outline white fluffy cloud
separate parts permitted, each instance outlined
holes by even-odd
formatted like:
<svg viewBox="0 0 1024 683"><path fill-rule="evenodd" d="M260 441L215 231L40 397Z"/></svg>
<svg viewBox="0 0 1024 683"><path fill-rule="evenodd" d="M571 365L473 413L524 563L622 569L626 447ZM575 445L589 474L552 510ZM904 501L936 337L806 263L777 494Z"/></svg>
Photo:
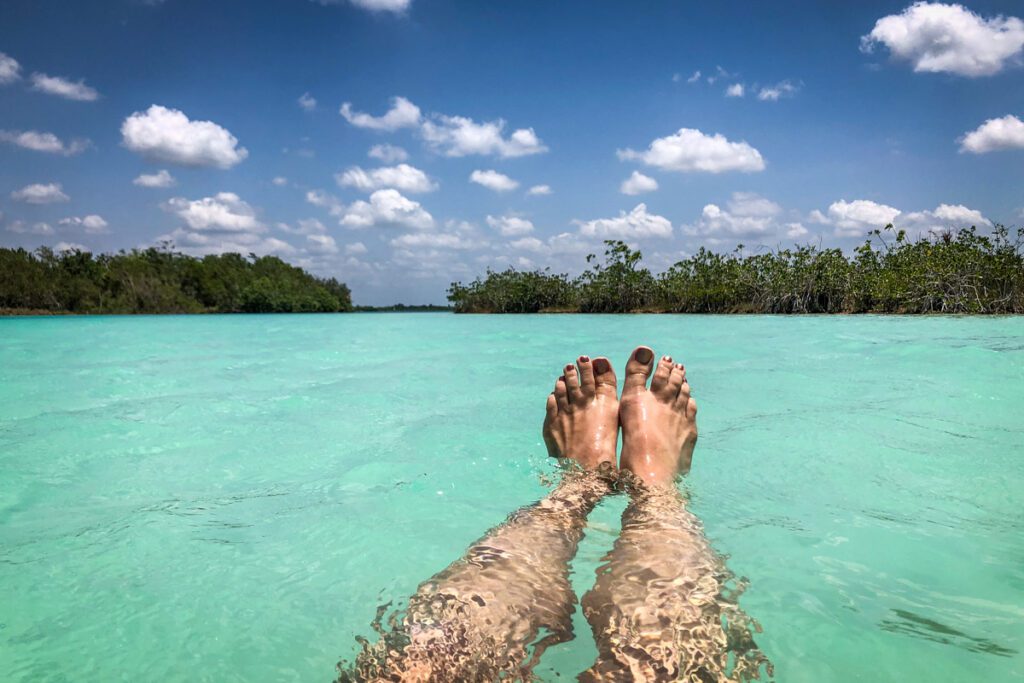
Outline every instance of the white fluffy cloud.
<svg viewBox="0 0 1024 683"><path fill-rule="evenodd" d="M82 227L87 234L104 234L109 232L107 221L98 215L93 214L82 217L70 217L62 219L58 222L60 226L75 227Z"/></svg>
<svg viewBox="0 0 1024 683"><path fill-rule="evenodd" d="M805 236L810 232L800 223L796 222L785 223L786 233L787 237L795 239Z"/></svg>
<svg viewBox="0 0 1024 683"><path fill-rule="evenodd" d="M486 221L489 227L499 231L502 236L519 236L531 233L534 229L534 225L530 220L514 215L506 215L495 217L488 214Z"/></svg>
<svg viewBox="0 0 1024 683"><path fill-rule="evenodd" d="M539 253L546 251L547 245L540 240L534 237L527 237L512 241L508 244L513 249L521 251L527 251Z"/></svg>
<svg viewBox="0 0 1024 683"><path fill-rule="evenodd" d="M786 211L779 204L755 193L735 191L723 207L713 203L705 205L700 216L694 223L683 226L682 232L691 237L697 237L711 244L733 243L746 238L762 238L765 243L783 238L802 240L812 232L801 221L792 221L795 211ZM827 214L815 209L807 215L806 222L833 227L835 237L846 238L862 238L871 230L882 228L890 223L909 232L918 234L950 228L956 229L972 226L991 226L991 222L978 211L961 205L941 204L932 211L902 212L896 208L869 200L858 199L853 201L839 200L829 206Z"/></svg>
<svg viewBox="0 0 1024 683"><path fill-rule="evenodd" d="M368 152L368 156L379 160L385 163L405 162L410 157L404 148L388 144L377 144L370 148Z"/></svg>
<svg viewBox="0 0 1024 683"><path fill-rule="evenodd" d="M581 256L598 251L601 248L591 239L583 239L580 233L563 232L549 238L546 243L547 248L549 253L553 255L574 256Z"/></svg>
<svg viewBox="0 0 1024 683"><path fill-rule="evenodd" d="M265 231L265 227L257 219L255 210L235 193L221 192L213 196L191 201L181 197L171 198L162 206L165 210L173 212L183 219L190 229L198 231L259 233Z"/></svg>
<svg viewBox="0 0 1024 683"><path fill-rule="evenodd" d="M902 213L896 217L895 222L897 227L922 231L941 230L950 228L959 229L974 226L988 227L992 224L980 211L961 205L940 204L936 209L929 211Z"/></svg>
<svg viewBox="0 0 1024 683"><path fill-rule="evenodd" d="M496 192L504 192L513 190L520 185L517 181L501 173L494 170L474 170L471 174L469 180L473 182Z"/></svg>
<svg viewBox="0 0 1024 683"><path fill-rule="evenodd" d="M645 203L639 203L630 213L620 212L619 217L586 221L572 221L579 226L579 233L589 237L630 239L652 237L670 237L673 231L671 223L668 219L658 215L648 213Z"/></svg>
<svg viewBox="0 0 1024 683"><path fill-rule="evenodd" d="M276 176L271 180L272 184L278 187L282 187L287 186L288 182L287 178L283 176Z"/></svg>
<svg viewBox="0 0 1024 683"><path fill-rule="evenodd" d="M1003 117L990 119L986 121L976 129L965 134L960 140L960 151L980 154L995 151L1013 149L1024 149L1024 121L1011 114Z"/></svg>
<svg viewBox="0 0 1024 683"><path fill-rule="evenodd" d="M33 73L31 78L33 90L77 101L96 101L99 97L99 93L93 88L85 84L84 80L72 81L59 77L53 77L40 73Z"/></svg>
<svg viewBox="0 0 1024 683"><path fill-rule="evenodd" d="M294 246L280 239L249 232L214 233L191 231L180 228L172 232L158 237L157 242L170 241L183 252L195 256L201 256L233 252L243 254L253 253L259 256L269 255L290 256L298 253Z"/></svg>
<svg viewBox="0 0 1024 683"><path fill-rule="evenodd" d="M385 188L394 188L407 193L424 193L433 191L437 189L437 184L433 181L421 170L407 164L403 163L396 166L365 170L358 166L352 167L341 173L335 175L336 183L342 187L352 187L367 192Z"/></svg>
<svg viewBox="0 0 1024 683"><path fill-rule="evenodd" d="M708 204L703 207L701 218L697 225L698 234L705 235L716 235L723 234L731 236L747 236L758 235L767 233L771 222L769 218L753 216L736 216L714 204Z"/></svg>
<svg viewBox="0 0 1024 683"><path fill-rule="evenodd" d="M713 203L704 206L699 220L692 226L686 229L687 234L718 239L775 235L781 229L775 219L783 209L777 204L755 193L735 192L724 209Z"/></svg>
<svg viewBox="0 0 1024 683"><path fill-rule="evenodd" d="M266 235L267 227L258 220L255 209L235 194L230 192L220 192L213 196L195 200L175 197L161 205L165 210L175 213L186 225L158 238L157 241L170 241L185 253L197 256L232 252L244 254L292 256L299 253L295 247L280 239ZM309 242L312 251L320 251L324 245L314 240Z"/></svg>
<svg viewBox="0 0 1024 683"><path fill-rule="evenodd" d="M248 157L248 152L228 130L211 121L192 121L183 112L153 104L146 112L135 112L124 120L121 127L124 146L147 158L186 166L201 167L231 168Z"/></svg>
<svg viewBox="0 0 1024 683"><path fill-rule="evenodd" d="M871 230L882 228L891 223L896 227L919 232L952 228L957 229L973 226L990 226L991 222L979 211L962 205L941 204L932 211L903 212L896 208L868 200L855 200L851 202L841 200L830 204L827 217L818 211L812 212L811 221L835 225L835 234L839 237L861 237Z"/></svg>
<svg viewBox="0 0 1024 683"><path fill-rule="evenodd" d="M840 200L831 204L828 208L828 221L836 226L836 235L842 237L862 236L869 230L881 228L890 223L900 214L900 210L890 206L869 200L855 200L851 202Z"/></svg>
<svg viewBox="0 0 1024 683"><path fill-rule="evenodd" d="M552 189L549 185L543 184L531 186L527 192L527 195L532 196L544 196L552 194Z"/></svg>
<svg viewBox="0 0 1024 683"><path fill-rule="evenodd" d="M15 59L4 53L0 52L0 85L4 85L12 83L20 79L20 65Z"/></svg>
<svg viewBox="0 0 1024 683"><path fill-rule="evenodd" d="M90 146L90 142L85 139L75 139L66 143L52 133L32 131L16 131L0 130L0 140L30 150L67 156L71 156L82 152Z"/></svg>
<svg viewBox="0 0 1024 683"><path fill-rule="evenodd" d="M725 93L726 97L731 97L740 98L744 97L745 93L745 86L741 83L736 83L727 87Z"/></svg>
<svg viewBox="0 0 1024 683"><path fill-rule="evenodd" d="M877 21L872 31L861 38L861 49L869 53L877 43L885 45L895 57L912 63L915 72L945 72L970 77L988 76L998 72L1024 50L1024 22L1018 18L998 16L986 19L958 4L916 2L899 14L885 16Z"/></svg>
<svg viewBox="0 0 1024 683"><path fill-rule="evenodd" d="M69 196L62 191L62 185L59 183L54 183L42 184L38 183L28 185L18 190L12 192L10 196L13 200L33 204L48 204L69 201Z"/></svg>
<svg viewBox="0 0 1024 683"><path fill-rule="evenodd" d="M345 245L344 251L348 255L357 255L366 254L368 250L366 246L361 242L356 242Z"/></svg>
<svg viewBox="0 0 1024 683"><path fill-rule="evenodd" d="M434 224L434 219L419 203L407 198L395 189L382 189L372 193L367 201L356 201L343 210L340 220L341 225L351 228L392 227L419 230L431 229Z"/></svg>
<svg viewBox="0 0 1024 683"><path fill-rule="evenodd" d="M789 81L783 81L776 84L762 87L759 91L757 96L760 101L776 101L782 98L795 94L798 87Z"/></svg>
<svg viewBox="0 0 1024 683"><path fill-rule="evenodd" d="M310 93L306 92L298 98L297 102L302 109L306 111L312 111L316 109L317 101Z"/></svg>
<svg viewBox="0 0 1024 683"><path fill-rule="evenodd" d="M85 245L64 241L60 241L54 245L54 251L59 253L63 252L76 251L85 252L89 251Z"/></svg>
<svg viewBox="0 0 1024 683"><path fill-rule="evenodd" d="M938 219L961 225L969 224L980 225L989 225L992 223L982 215L980 211L976 210L970 209L962 205L956 205L940 204L933 213Z"/></svg>
<svg viewBox="0 0 1024 683"><path fill-rule="evenodd" d="M765 243L783 238L800 240L811 233L800 221L785 221L784 216L796 214L792 211L787 212L776 202L752 192L734 192L723 207L711 202L703 207L700 217L693 223L682 228L683 232L690 237L697 237L713 245L736 243L748 239L758 239ZM832 222L819 211L813 211L808 219L812 222ZM821 219L815 221L815 215Z"/></svg>
<svg viewBox="0 0 1024 683"><path fill-rule="evenodd" d="M351 124L357 127L381 131L394 131L402 128L419 126L422 111L415 104L403 97L394 97L391 101L391 108L384 114L378 117L363 113L353 111L350 102L344 102L340 109L340 114Z"/></svg>
<svg viewBox="0 0 1024 683"><path fill-rule="evenodd" d="M659 186L656 180L637 171L633 171L630 177L622 182L620 188L620 192L627 195L636 195L657 190Z"/></svg>
<svg viewBox="0 0 1024 683"><path fill-rule="evenodd" d="M696 129L681 128L677 133L654 140L646 151L640 152L629 149L618 151L619 158L625 160L639 160L648 165L671 171L720 173L730 171L755 172L764 170L765 164L759 151L744 141L732 142L720 134L708 135Z"/></svg>
<svg viewBox="0 0 1024 683"><path fill-rule="evenodd" d="M404 97L397 96L391 99L391 108L384 114L376 117L369 114L353 111L351 103L346 102L340 107L340 114L351 124L358 127L381 131L393 131L403 128L417 128L424 141L435 151L448 157L460 157L472 155L496 156L504 158L524 156L546 152L547 148L531 128L516 129L507 138L503 134L506 122L501 119L479 123L468 117L433 114L428 118L423 117L420 108ZM404 150L395 153L394 160L405 160ZM387 148L381 145L378 152L383 160ZM371 149L371 156L379 156Z"/></svg>
<svg viewBox="0 0 1024 683"><path fill-rule="evenodd" d="M155 174L141 174L132 181L134 185L149 188L168 188L176 185L176 179L166 170L162 169Z"/></svg>
<svg viewBox="0 0 1024 683"><path fill-rule="evenodd" d="M507 122L500 120L478 123L467 117L436 115L424 123L420 132L428 145L440 153L452 157L459 157L471 155L491 155L505 158L526 156L546 152L547 148L538 137L532 128L517 129L506 139L502 133Z"/></svg>

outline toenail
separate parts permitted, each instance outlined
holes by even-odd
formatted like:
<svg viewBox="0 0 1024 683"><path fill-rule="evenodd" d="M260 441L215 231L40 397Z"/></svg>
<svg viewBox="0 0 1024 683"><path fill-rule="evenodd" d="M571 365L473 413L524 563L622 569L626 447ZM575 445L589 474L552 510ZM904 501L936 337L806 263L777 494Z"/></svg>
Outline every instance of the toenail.
<svg viewBox="0 0 1024 683"><path fill-rule="evenodd" d="M591 362L589 357L584 355L585 356L580 356L579 361L583 363Z"/></svg>
<svg viewBox="0 0 1024 683"><path fill-rule="evenodd" d="M574 367L573 365L569 364L568 363L565 367L565 372L567 373L572 371Z"/></svg>
<svg viewBox="0 0 1024 683"><path fill-rule="evenodd" d="M635 352L634 357L638 362L646 364L646 363L650 362L653 357L653 353L650 349L646 348L640 348Z"/></svg>
<svg viewBox="0 0 1024 683"><path fill-rule="evenodd" d="M672 362L672 360L671 356L667 356L667 355L663 357L663 360L670 363Z"/></svg>
<svg viewBox="0 0 1024 683"><path fill-rule="evenodd" d="M599 374L603 374L611 370L610 364L607 359L599 358L594 361L593 366L595 373Z"/></svg>

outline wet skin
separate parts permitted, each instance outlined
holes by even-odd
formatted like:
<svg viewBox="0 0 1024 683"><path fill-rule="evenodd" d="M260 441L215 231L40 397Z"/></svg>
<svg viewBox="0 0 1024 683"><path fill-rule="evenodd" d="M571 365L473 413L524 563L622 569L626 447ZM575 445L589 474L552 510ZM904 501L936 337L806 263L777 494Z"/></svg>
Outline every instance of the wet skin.
<svg viewBox="0 0 1024 683"><path fill-rule="evenodd" d="M610 361L581 355L575 364L566 364L547 400L542 433L549 455L580 466L565 468L560 484L539 502L520 509L468 548L464 556L422 584L410 601L403 620L373 645L366 643L353 671L342 671L339 680L419 681L528 680L545 647L573 638L571 619L576 599L568 579L569 563L584 532L587 515L604 496L612 492L618 430L622 428L621 479L630 495L619 537L600 570L594 587L583 599L583 611L592 628L599 657L579 678L584 681L738 680L760 670L763 657L749 647L729 668L727 626L744 631L748 618L719 596L725 568L704 537L700 522L688 511L675 481L689 470L697 438L696 411L684 367L666 356L655 364L653 350L641 345L629 356L621 398Z"/></svg>
<svg viewBox="0 0 1024 683"><path fill-rule="evenodd" d="M574 460L585 469L595 469L604 462L614 467L619 424L619 406L615 373L607 358L601 357L592 360L587 356L580 356L576 365L568 364L564 367L564 374L556 380L554 389L547 399L546 412L542 434L550 456Z"/></svg>
<svg viewBox="0 0 1024 683"><path fill-rule="evenodd" d="M623 435L623 445L620 461L621 468L629 471L649 486L672 486L677 476L689 472L697 436L696 415L698 406L692 397L684 366L674 362L670 356L663 356L654 368L654 353L650 348L642 346L634 351L627 363L623 389L619 407L619 420ZM650 375L651 379L649 389L646 381Z"/></svg>

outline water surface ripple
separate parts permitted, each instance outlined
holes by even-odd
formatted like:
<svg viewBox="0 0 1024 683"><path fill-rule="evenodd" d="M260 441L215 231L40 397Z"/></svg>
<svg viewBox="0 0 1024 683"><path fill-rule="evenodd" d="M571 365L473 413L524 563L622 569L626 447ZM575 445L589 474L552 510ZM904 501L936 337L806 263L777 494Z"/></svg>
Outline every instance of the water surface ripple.
<svg viewBox="0 0 1024 683"><path fill-rule="evenodd" d="M739 603L764 629L757 639L781 681L1024 680L1024 318L676 316L456 316L445 314L364 315L41 318L0 320L0 669L10 681L330 681L336 661L354 656L356 635L368 635L378 605L400 601L511 511L542 496L552 471L539 434L545 396L561 366L576 354L609 355L619 367L639 341L683 360L700 405L701 437L690 482L693 509L734 573L750 582ZM582 596L617 532L625 500L609 497L593 513L573 567L573 587ZM594 661L589 629L577 609L574 641L549 648L536 672L545 680L568 679Z"/></svg>

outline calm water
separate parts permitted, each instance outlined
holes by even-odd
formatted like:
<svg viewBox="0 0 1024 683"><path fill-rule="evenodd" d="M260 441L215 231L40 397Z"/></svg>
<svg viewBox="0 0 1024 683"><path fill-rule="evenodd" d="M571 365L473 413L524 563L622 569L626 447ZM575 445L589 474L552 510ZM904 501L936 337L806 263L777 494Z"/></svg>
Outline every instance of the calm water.
<svg viewBox="0 0 1024 683"><path fill-rule="evenodd" d="M978 318L593 316L469 317L442 314L1 319L0 336L0 678L12 681L331 681L338 658L353 656L355 635L367 633L377 605L406 595L514 509L540 497L552 468L539 437L544 399L560 366L580 353L609 355L618 368L638 341L683 360L701 406L701 438L690 483L695 510L734 571L751 581L740 602L764 627L758 642L774 662L779 681L999 681L1024 677L1024 318ZM623 501L614 497L596 509L574 565L574 584L582 595L616 532ZM590 663L595 652L585 622L577 612L577 640L548 650L538 672L547 680L570 677Z"/></svg>

